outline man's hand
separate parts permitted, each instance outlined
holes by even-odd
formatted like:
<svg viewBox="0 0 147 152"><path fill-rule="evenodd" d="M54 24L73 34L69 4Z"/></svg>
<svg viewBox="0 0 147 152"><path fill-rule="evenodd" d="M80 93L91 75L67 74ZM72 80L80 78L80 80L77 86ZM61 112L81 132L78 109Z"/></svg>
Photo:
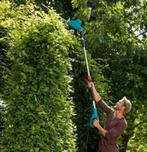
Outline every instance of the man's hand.
<svg viewBox="0 0 147 152"><path fill-rule="evenodd" d="M87 84L88 82L88 88L91 88L93 97L93 99L96 100L94 101L98 103L100 101L101 97L97 91L93 82L89 82L88 80Z"/></svg>
<svg viewBox="0 0 147 152"><path fill-rule="evenodd" d="M88 88L92 88L94 85L94 83L93 82L89 82L88 80Z"/></svg>
<svg viewBox="0 0 147 152"><path fill-rule="evenodd" d="M99 119L95 119L93 122L93 125L98 129L100 125L99 123Z"/></svg>

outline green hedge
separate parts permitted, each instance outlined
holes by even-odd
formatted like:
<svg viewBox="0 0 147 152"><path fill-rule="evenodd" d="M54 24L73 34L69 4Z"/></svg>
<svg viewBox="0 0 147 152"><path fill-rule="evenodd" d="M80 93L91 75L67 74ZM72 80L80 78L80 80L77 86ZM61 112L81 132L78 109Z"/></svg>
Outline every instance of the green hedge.
<svg viewBox="0 0 147 152"><path fill-rule="evenodd" d="M24 151L33 152L76 152L76 133L75 135L76 128L72 121L72 118L74 114L73 107L74 107L69 96L71 88L70 89L71 76L69 76L69 71L71 70L71 66L68 53L74 49L74 38L65 28L58 15L51 9L49 10L48 14L44 14L43 12L35 10L35 6L32 5L20 6L16 8L11 7L9 3L0 2L1 14L3 14L0 19L1 21L1 26L7 27L9 30L10 47L7 51L7 56L11 63L11 67L4 67L3 75L4 83L4 91L1 97L5 102L7 109L5 127L2 136L2 140L1 151L14 152Z"/></svg>

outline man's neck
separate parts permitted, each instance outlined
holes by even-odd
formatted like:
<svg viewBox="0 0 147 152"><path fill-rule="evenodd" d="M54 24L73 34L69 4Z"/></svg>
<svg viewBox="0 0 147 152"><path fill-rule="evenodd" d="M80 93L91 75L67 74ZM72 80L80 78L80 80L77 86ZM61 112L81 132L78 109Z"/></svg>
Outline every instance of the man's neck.
<svg viewBox="0 0 147 152"><path fill-rule="evenodd" d="M119 118L120 119L124 117L124 115L122 111L116 110L115 113L115 117Z"/></svg>

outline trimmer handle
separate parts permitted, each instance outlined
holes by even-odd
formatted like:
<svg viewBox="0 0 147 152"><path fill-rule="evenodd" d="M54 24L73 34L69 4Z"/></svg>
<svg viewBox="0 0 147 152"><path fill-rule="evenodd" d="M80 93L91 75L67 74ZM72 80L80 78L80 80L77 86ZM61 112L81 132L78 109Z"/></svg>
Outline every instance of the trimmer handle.
<svg viewBox="0 0 147 152"><path fill-rule="evenodd" d="M89 126L92 128L94 128L93 121L98 118L98 112L96 107L93 107L92 115L91 116Z"/></svg>
<svg viewBox="0 0 147 152"><path fill-rule="evenodd" d="M88 79L89 82L92 82L92 78L90 74L89 74L87 79Z"/></svg>

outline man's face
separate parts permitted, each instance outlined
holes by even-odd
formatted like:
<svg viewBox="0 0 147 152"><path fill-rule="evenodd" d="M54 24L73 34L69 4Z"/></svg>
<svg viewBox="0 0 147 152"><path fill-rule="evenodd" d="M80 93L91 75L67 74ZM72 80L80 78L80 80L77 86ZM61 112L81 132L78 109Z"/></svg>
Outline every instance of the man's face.
<svg viewBox="0 0 147 152"><path fill-rule="evenodd" d="M123 98L121 99L117 102L115 106L116 110L120 110L125 107L124 101Z"/></svg>

